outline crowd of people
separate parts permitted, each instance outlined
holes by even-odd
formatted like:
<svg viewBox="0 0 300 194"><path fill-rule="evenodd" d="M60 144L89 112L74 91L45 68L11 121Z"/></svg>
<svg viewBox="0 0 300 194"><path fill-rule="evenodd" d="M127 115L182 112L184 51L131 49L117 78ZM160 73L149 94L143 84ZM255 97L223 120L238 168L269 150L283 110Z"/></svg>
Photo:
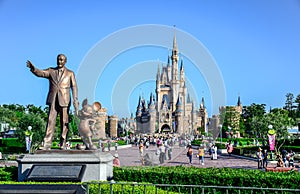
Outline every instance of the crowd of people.
<svg viewBox="0 0 300 194"><path fill-rule="evenodd" d="M145 155L150 152L144 151L150 148L153 152L155 147L155 154L158 159L159 164L163 164L167 160L172 160L173 151L175 144L181 147L186 147L186 151L187 159L188 164L192 164L195 157L199 160L199 165L205 165L205 155L208 154L211 160L218 160L218 148L214 142L209 143L205 141L198 146L191 146L192 139L173 136L138 136L130 137L129 142L134 146L138 147L139 157L142 165L145 165ZM284 167L294 167L294 160L295 152L291 151L282 150L281 154L276 155L278 161L277 166ZM264 146L263 149L259 147L255 154L257 159L257 168L259 169L268 168L269 159L272 154L267 151ZM229 140L225 145L227 152L228 156L231 156L237 144ZM120 166L120 163L117 152L118 152L118 144L115 142L114 146L116 154L114 156L114 166ZM108 151L110 151L112 144L111 140L106 142ZM104 143L100 141L99 145L104 152Z"/></svg>

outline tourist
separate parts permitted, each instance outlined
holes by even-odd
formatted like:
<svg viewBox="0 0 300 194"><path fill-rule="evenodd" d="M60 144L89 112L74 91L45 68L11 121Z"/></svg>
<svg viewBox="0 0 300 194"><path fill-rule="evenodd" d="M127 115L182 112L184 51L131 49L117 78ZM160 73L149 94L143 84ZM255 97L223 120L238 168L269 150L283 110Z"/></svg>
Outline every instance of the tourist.
<svg viewBox="0 0 300 194"><path fill-rule="evenodd" d="M103 143L101 144L102 148L102 152L105 152L105 144Z"/></svg>
<svg viewBox="0 0 300 194"><path fill-rule="evenodd" d="M102 145L103 144L101 139L99 139L98 144L98 145L101 151Z"/></svg>
<svg viewBox="0 0 300 194"><path fill-rule="evenodd" d="M111 141L109 140L108 139L107 144L108 151L110 151L111 145Z"/></svg>
<svg viewBox="0 0 300 194"><path fill-rule="evenodd" d="M118 147L118 142L115 142L115 151L117 151Z"/></svg>
<svg viewBox="0 0 300 194"><path fill-rule="evenodd" d="M294 167L294 157L295 153L291 150L290 151L287 155L288 163L289 163L288 166L290 167Z"/></svg>
<svg viewBox="0 0 300 194"><path fill-rule="evenodd" d="M279 160L277 162L277 167L284 167L284 163L282 159L282 156L279 154L277 154L277 158L275 159Z"/></svg>
<svg viewBox="0 0 300 194"><path fill-rule="evenodd" d="M287 155L288 153L284 148L281 153L282 156L282 160L285 168L286 167L288 166Z"/></svg>
<svg viewBox="0 0 300 194"><path fill-rule="evenodd" d="M144 147L143 140L140 140L139 146L139 150L140 156L143 156Z"/></svg>
<svg viewBox="0 0 300 194"><path fill-rule="evenodd" d="M189 159L189 164L192 164L192 162L193 150L191 145L188 146L187 156Z"/></svg>
<svg viewBox="0 0 300 194"><path fill-rule="evenodd" d="M263 168L267 168L268 162L268 154L267 149L264 149L263 153L262 154L263 159L262 164L263 162Z"/></svg>
<svg viewBox="0 0 300 194"><path fill-rule="evenodd" d="M213 143L211 149L210 147L211 151L211 160L217 160L217 146L214 144Z"/></svg>
<svg viewBox="0 0 300 194"><path fill-rule="evenodd" d="M199 161L199 165L201 163L203 166L204 164L204 148L202 144L199 146L198 153Z"/></svg>
<svg viewBox="0 0 300 194"><path fill-rule="evenodd" d="M159 158L160 164L163 164L166 158L165 149L163 142L162 144L159 144L159 151L160 155L159 153Z"/></svg>
<svg viewBox="0 0 300 194"><path fill-rule="evenodd" d="M258 169L261 169L262 167L262 157L263 159L262 153L262 149L259 147L256 153L257 160L258 164Z"/></svg>
<svg viewBox="0 0 300 194"><path fill-rule="evenodd" d="M113 166L116 167L120 167L120 161L118 157L118 156L117 152L114 156L113 162Z"/></svg>
<svg viewBox="0 0 300 194"><path fill-rule="evenodd" d="M231 154L233 150L233 144L232 146L230 139L228 143L226 146L228 155L231 156Z"/></svg>

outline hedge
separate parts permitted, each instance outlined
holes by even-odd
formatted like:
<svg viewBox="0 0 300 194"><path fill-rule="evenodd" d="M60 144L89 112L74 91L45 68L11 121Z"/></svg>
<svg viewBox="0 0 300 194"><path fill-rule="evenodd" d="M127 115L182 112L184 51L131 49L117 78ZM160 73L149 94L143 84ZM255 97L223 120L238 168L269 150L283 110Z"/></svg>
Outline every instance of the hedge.
<svg viewBox="0 0 300 194"><path fill-rule="evenodd" d="M128 167L114 168L114 181L150 182L154 184L171 184L194 185L204 185L227 186L244 186L272 188L284 188L295 189L299 188L300 180L300 173L294 172L265 172L258 170L223 168L202 168L181 166L167 167L158 166L160 167Z"/></svg>

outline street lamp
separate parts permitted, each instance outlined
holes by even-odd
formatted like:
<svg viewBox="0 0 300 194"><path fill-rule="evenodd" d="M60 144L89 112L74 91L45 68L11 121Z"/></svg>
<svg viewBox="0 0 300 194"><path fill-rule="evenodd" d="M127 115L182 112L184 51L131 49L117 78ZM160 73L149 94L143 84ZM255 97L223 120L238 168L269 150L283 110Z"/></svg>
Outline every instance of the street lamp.
<svg viewBox="0 0 300 194"><path fill-rule="evenodd" d="M31 142L32 140L31 139L32 131L31 133L32 126L28 126L28 131L25 132L25 136L26 146L26 152L27 150L30 154Z"/></svg>
<svg viewBox="0 0 300 194"><path fill-rule="evenodd" d="M272 124L268 125L269 130L270 130L274 127L271 125Z"/></svg>
<svg viewBox="0 0 300 194"><path fill-rule="evenodd" d="M220 139L222 145L222 125L221 124L219 125L220 131Z"/></svg>
<svg viewBox="0 0 300 194"><path fill-rule="evenodd" d="M271 125L268 125L268 127L269 131L273 129L273 125L269 124ZM272 159L273 155L272 157L272 153L271 146L270 147L270 159ZM268 139L269 139L269 146L270 144L270 135Z"/></svg>
<svg viewBox="0 0 300 194"><path fill-rule="evenodd" d="M126 145L128 145L128 120L126 117L125 129L126 127L125 131L126 129L125 133L126 131Z"/></svg>

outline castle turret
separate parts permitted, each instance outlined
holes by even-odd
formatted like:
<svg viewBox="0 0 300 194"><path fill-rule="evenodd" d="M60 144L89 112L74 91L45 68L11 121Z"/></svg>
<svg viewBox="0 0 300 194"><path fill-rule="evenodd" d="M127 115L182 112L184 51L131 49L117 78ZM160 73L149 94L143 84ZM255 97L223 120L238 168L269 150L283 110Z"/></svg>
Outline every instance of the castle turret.
<svg viewBox="0 0 300 194"><path fill-rule="evenodd" d="M143 109L142 104L141 96L139 96L138 106L137 107L136 116L139 117L142 115L142 107Z"/></svg>
<svg viewBox="0 0 300 194"><path fill-rule="evenodd" d="M242 104L240 98L240 96L238 96L237 106L237 110L241 115L242 113Z"/></svg>
<svg viewBox="0 0 300 194"><path fill-rule="evenodd" d="M176 121L176 131L178 134L182 134L184 132L183 125L184 124L183 121L184 123L183 118L183 114L182 103L180 98L178 95L178 99L176 105L175 119Z"/></svg>
<svg viewBox="0 0 300 194"><path fill-rule="evenodd" d="M185 77L183 64L183 60L181 60L180 73L180 87L184 87L185 85Z"/></svg>
<svg viewBox="0 0 300 194"><path fill-rule="evenodd" d="M112 138L117 137L118 121L118 116L114 115L110 116L109 115L109 119L108 122L109 120L109 125L110 137Z"/></svg>
<svg viewBox="0 0 300 194"><path fill-rule="evenodd" d="M170 62L170 56L168 56L167 69L169 81L168 79L169 82L172 76L171 73L172 73L171 70L172 72Z"/></svg>
<svg viewBox="0 0 300 194"><path fill-rule="evenodd" d="M178 58L179 60L178 54L178 50L176 40L176 35L174 35L173 44L172 57L171 55L172 63L172 74L171 87L172 91L171 102L171 110L174 111L175 111L175 109L177 97L179 93L179 83L180 85L178 78Z"/></svg>
<svg viewBox="0 0 300 194"><path fill-rule="evenodd" d="M156 129L155 127L156 125L156 112L154 98L153 94L151 92L150 97L150 101L148 106L149 108L149 118L150 116L149 123L149 131L151 134L155 133Z"/></svg>

